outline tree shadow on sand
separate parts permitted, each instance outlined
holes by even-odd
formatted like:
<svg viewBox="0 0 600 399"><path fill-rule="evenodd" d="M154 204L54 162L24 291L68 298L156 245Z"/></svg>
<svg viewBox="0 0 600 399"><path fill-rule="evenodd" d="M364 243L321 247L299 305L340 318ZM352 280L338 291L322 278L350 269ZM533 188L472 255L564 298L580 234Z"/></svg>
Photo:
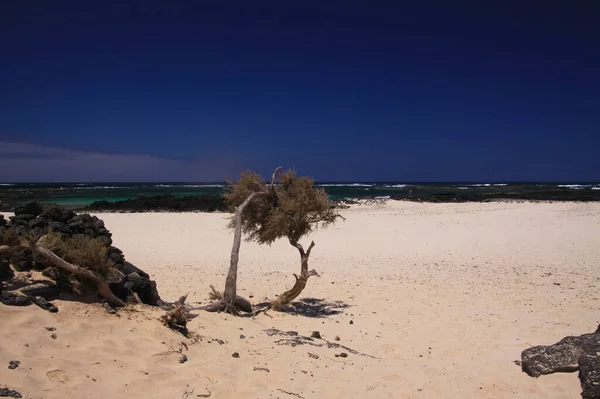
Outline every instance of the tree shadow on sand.
<svg viewBox="0 0 600 399"><path fill-rule="evenodd" d="M323 318L343 313L345 309L351 307L347 303L340 301L333 301L329 302L322 299L314 298L303 298L289 304L286 308L286 313L296 315L314 318Z"/></svg>

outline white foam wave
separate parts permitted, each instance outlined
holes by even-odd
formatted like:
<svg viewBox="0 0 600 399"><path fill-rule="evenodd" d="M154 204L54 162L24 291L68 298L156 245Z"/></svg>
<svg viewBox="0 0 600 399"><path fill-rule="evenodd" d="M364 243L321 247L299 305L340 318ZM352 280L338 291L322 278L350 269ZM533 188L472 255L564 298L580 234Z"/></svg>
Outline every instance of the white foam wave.
<svg viewBox="0 0 600 399"><path fill-rule="evenodd" d="M572 184L570 185L558 185L558 187L566 188L575 189L577 190L592 187L589 185L584 185Z"/></svg>
<svg viewBox="0 0 600 399"><path fill-rule="evenodd" d="M192 188L205 188L220 187L224 187L224 185L220 184L186 184L182 185L174 184L156 184L158 185L154 185L154 187L169 188L177 187Z"/></svg>
<svg viewBox="0 0 600 399"><path fill-rule="evenodd" d="M0 186L13 186L16 184L4 183L0 183Z"/></svg>
<svg viewBox="0 0 600 399"><path fill-rule="evenodd" d="M83 189L87 190L96 189L112 189L125 188L129 188L125 186L87 186L85 187L78 187L78 189ZM67 189L65 188L61 188L61 190L63 189Z"/></svg>
<svg viewBox="0 0 600 399"><path fill-rule="evenodd" d="M386 185L383 187L388 188L403 188L409 186L408 184L395 184L393 185Z"/></svg>
<svg viewBox="0 0 600 399"><path fill-rule="evenodd" d="M390 196L376 196L375 199L389 199L392 197Z"/></svg>
<svg viewBox="0 0 600 399"><path fill-rule="evenodd" d="M318 184L318 186L325 187L370 187L374 186L374 184L370 184L354 183L344 184L339 183L335 184Z"/></svg>
<svg viewBox="0 0 600 399"><path fill-rule="evenodd" d="M182 187L191 188L211 188L220 187L224 187L224 185L220 184L201 184L199 185L185 185Z"/></svg>
<svg viewBox="0 0 600 399"><path fill-rule="evenodd" d="M596 187L593 187L590 189L595 190L600 190L600 186Z"/></svg>

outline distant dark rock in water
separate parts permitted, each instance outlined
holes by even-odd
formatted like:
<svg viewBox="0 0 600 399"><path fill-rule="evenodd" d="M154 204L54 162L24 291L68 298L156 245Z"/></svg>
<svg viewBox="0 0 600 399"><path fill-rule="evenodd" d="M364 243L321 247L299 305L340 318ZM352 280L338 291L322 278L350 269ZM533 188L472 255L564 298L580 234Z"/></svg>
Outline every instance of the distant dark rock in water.
<svg viewBox="0 0 600 399"><path fill-rule="evenodd" d="M161 196L143 197L114 202L104 201L98 201L91 204L84 210L89 211L135 212L151 212L155 211L178 212L200 211L204 212L227 211L228 209L223 197L210 195L177 197L172 195L159 195Z"/></svg>
<svg viewBox="0 0 600 399"><path fill-rule="evenodd" d="M569 336L552 345L545 346L541 345L532 347L523 351L521 355L521 366L523 371L532 377L559 372L574 372L579 370L579 377L583 391L582 397L588 399L600 399L600 325L596 332L577 336Z"/></svg>
<svg viewBox="0 0 600 399"><path fill-rule="evenodd" d="M581 190L557 189L556 190L546 191L516 192L480 193L445 193L420 195L402 194L390 196L390 199L397 200L405 200L417 202L446 203L481 202L492 202L504 200L543 201L568 201L579 202L600 201L600 190Z"/></svg>

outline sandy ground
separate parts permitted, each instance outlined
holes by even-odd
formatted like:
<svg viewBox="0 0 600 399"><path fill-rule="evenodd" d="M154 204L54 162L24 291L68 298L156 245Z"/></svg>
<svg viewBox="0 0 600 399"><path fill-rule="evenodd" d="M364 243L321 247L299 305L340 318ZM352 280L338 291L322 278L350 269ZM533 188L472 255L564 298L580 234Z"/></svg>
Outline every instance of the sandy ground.
<svg viewBox="0 0 600 399"><path fill-rule="evenodd" d="M576 374L557 374L534 379L521 372L516 363L522 350L534 345L554 343L565 336L593 332L600 322L600 244L600 204L497 203L481 204L420 204L392 202L385 205L363 206L343 211L346 221L303 241L316 240L310 263L322 276L310 279L301 306L292 314L269 312L250 319L202 312L188 326L201 337L191 341L163 327L158 320L161 312L141 306L120 312L120 316L109 315L97 305L58 300L59 314L51 314L35 307L17 308L0 305L0 387L7 386L31 398L192 398L211 393L213 398L577 398L581 388ZM172 300L189 291L189 302L207 304L210 283L222 288L228 265L232 238L223 214L154 214L102 214L117 246L123 250L127 259L153 275L163 299ZM243 242L240 260L239 293L258 303L290 287L299 268L298 251L282 240L269 247ZM282 346L275 342L283 337L269 336L264 330L272 328L307 335L318 329L325 340L340 344L373 357L357 355L344 349L310 345ZM8 360L22 361L16 370L7 369ZM189 359L179 365L179 350ZM55 327L56 340L45 327ZM349 353L347 358L334 356L343 352Z"/></svg>

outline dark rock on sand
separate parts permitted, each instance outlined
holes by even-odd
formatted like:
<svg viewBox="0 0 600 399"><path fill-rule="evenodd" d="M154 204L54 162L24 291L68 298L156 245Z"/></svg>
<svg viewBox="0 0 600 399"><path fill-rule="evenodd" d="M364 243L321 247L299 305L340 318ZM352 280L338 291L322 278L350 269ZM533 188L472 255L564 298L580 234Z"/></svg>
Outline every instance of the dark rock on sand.
<svg viewBox="0 0 600 399"><path fill-rule="evenodd" d="M43 282L35 283L22 288L20 290L23 294L34 297L41 297L47 300L52 300L58 298L60 294L60 290L56 283L48 281Z"/></svg>
<svg viewBox="0 0 600 399"><path fill-rule="evenodd" d="M539 377L540 375L549 374L557 372L573 372L578 370L579 366L579 359L585 354L596 354L595 351L599 348L600 334L600 325L596 332L579 336L569 336L564 338L555 344L546 346L542 345L532 347L523 351L521 356L522 370L529 375L533 377Z"/></svg>
<svg viewBox="0 0 600 399"><path fill-rule="evenodd" d="M3 290L0 296L0 301L4 304L8 306L27 306L31 304L31 300L28 296L20 294L10 291Z"/></svg>
<svg viewBox="0 0 600 399"><path fill-rule="evenodd" d="M41 308L48 311L52 313L56 313L58 312L58 308L53 304L49 302L44 298L40 296L38 296L32 297L34 296L30 297L30 298L32 302Z"/></svg>
<svg viewBox="0 0 600 399"><path fill-rule="evenodd" d="M22 397L22 395L18 392L17 391L6 388L0 388L0 397L23 398Z"/></svg>
<svg viewBox="0 0 600 399"><path fill-rule="evenodd" d="M125 299L135 292L143 303L156 306L160 300L155 281L150 279L149 275L140 269L128 262L124 261L123 263L115 264L115 272L109 276L109 281L111 289L116 296Z"/></svg>
<svg viewBox="0 0 600 399"><path fill-rule="evenodd" d="M600 399L600 325L596 332L579 336L569 336L552 345L546 346L535 346L522 352L521 360L522 370L532 377L558 372L573 372L579 370L579 377L583 391L581 396L585 399Z"/></svg>
<svg viewBox="0 0 600 399"><path fill-rule="evenodd" d="M10 360L9 363L8 368L11 369L15 369L19 366L21 362L17 360Z"/></svg>
<svg viewBox="0 0 600 399"><path fill-rule="evenodd" d="M25 249L20 249L13 251L13 252L10 258L10 261L14 269L21 272L30 271L33 267L33 257L30 251Z"/></svg>
<svg viewBox="0 0 600 399"><path fill-rule="evenodd" d="M13 277L14 276L14 272L13 271L10 267L10 263L8 259L0 259L0 280L3 279L8 279Z"/></svg>
<svg viewBox="0 0 600 399"><path fill-rule="evenodd" d="M19 214L21 215L10 216L9 219L14 225L28 226L30 221L36 218L36 216L31 214Z"/></svg>
<svg viewBox="0 0 600 399"><path fill-rule="evenodd" d="M50 206L44 210L40 215L48 220L48 221L53 222L66 223L78 215L74 211L70 210L62 209L56 206Z"/></svg>
<svg viewBox="0 0 600 399"><path fill-rule="evenodd" d="M63 209L56 206L51 206L44 209L38 202L32 202L16 208L17 215L11 217L11 226L20 238L31 236L38 238L49 232L58 232L68 237L80 234L101 240L107 248L107 255L113 266L108 277L111 288L116 296L126 302L135 292L143 303L155 306L159 304L160 299L155 282L151 280L149 275L125 260L122 251L112 245L112 234L106 227L103 221L97 217L85 213L77 214L71 210ZM51 300L57 297L61 290L72 290L76 292L78 288L72 285L77 282L69 274L56 267L42 256L33 256L29 250L18 249L0 259L0 278L11 278L13 273L9 266L9 260L16 271L28 271L35 267L38 270L43 270L43 274L56 282L53 288L45 287L37 287L42 290L26 292L34 289L29 287L21 291L33 298L39 296L46 300ZM12 296L5 301L17 303L25 303L27 299L17 298ZM53 305L39 301L41 306L53 311Z"/></svg>
<svg viewBox="0 0 600 399"><path fill-rule="evenodd" d="M33 215L33 219L34 218L40 215L43 211L44 210L42 206L39 202L35 201L19 206L17 206L14 210L15 215L17 216L25 214Z"/></svg>
<svg viewBox="0 0 600 399"><path fill-rule="evenodd" d="M38 227L42 228L46 228L48 223L48 220L43 217L39 216L29 221L29 227L33 229Z"/></svg>
<svg viewBox="0 0 600 399"><path fill-rule="evenodd" d="M583 399L600 399L600 355L594 355L586 354L579 359L579 377L583 391L582 394Z"/></svg>

